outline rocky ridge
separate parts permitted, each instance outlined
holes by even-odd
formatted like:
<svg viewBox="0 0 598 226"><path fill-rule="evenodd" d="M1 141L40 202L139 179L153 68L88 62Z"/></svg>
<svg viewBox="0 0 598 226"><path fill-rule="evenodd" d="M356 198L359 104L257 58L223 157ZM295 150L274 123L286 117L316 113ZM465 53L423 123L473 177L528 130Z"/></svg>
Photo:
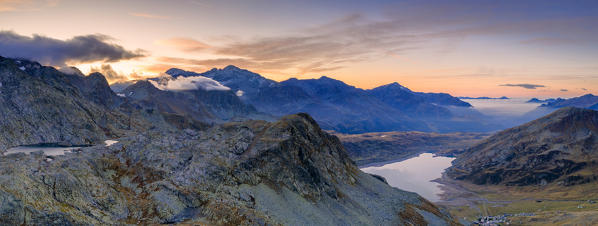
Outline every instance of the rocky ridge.
<svg viewBox="0 0 598 226"><path fill-rule="evenodd" d="M596 175L598 168L598 112L593 110L568 107L558 110L546 116L523 125L502 131L486 139L480 143L467 150L457 158L446 172L448 176L454 179L464 180L479 184L528 185L544 185L552 182L563 185L571 185L592 182L598 179Z"/></svg>
<svg viewBox="0 0 598 226"><path fill-rule="evenodd" d="M0 223L5 224L36 224L59 225L98 224L143 224L170 223L244 225L282 224L287 225L423 225L446 225L455 223L447 214L416 194L391 187L380 180L361 172L348 157L338 139L322 131L312 118L305 114L286 116L278 122L250 121L239 123L229 123L200 130L189 129L178 131L153 130L133 136L120 139L118 143L108 146L101 145L81 149L63 156L52 157L39 153L0 156Z"/></svg>
<svg viewBox="0 0 598 226"><path fill-rule="evenodd" d="M47 143L56 143L62 145L87 145L100 143L109 138L121 137L131 131L142 130L161 123L153 114L132 107L124 100L111 91L105 78L99 72L87 76L77 73L69 74L61 72L52 67L43 66L38 63L25 60L19 60L0 57L0 113L2 117L0 124L0 153L13 146Z"/></svg>

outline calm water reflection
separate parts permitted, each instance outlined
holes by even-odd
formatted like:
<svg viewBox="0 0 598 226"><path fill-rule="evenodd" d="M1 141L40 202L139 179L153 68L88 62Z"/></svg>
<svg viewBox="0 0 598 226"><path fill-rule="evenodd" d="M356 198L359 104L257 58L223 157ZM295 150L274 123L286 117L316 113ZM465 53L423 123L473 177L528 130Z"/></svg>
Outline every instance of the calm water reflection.
<svg viewBox="0 0 598 226"><path fill-rule="evenodd" d="M36 146L18 146L20 147L16 147L8 149L4 154L5 155L13 154L18 153L25 153L27 154L32 152L43 151L45 155L51 156L64 155L65 152L69 152L74 149L81 148L79 147L58 147Z"/></svg>
<svg viewBox="0 0 598 226"><path fill-rule="evenodd" d="M442 172L447 168L451 166L451 162L455 158L443 157L434 157L434 154L429 153L425 153L416 157L402 161L388 164L378 167L368 167L360 169L365 172L379 175L384 177L390 185L405 190L415 192L432 202L439 201L439 195L441 191L438 183L430 181L441 177Z"/></svg>

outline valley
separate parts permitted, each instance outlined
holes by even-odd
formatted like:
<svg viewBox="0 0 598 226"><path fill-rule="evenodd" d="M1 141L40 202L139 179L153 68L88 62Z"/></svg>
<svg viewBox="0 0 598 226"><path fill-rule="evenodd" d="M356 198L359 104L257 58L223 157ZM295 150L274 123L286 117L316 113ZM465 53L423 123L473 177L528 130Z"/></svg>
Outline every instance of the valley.
<svg viewBox="0 0 598 226"><path fill-rule="evenodd" d="M372 123L381 125L396 119L430 121L423 128L440 131L445 123L465 116L470 124L487 116L450 95L412 92L396 83L369 90L358 89L329 78L273 82L251 72L233 66L211 70L202 74L174 69L168 70L169 76L136 81L112 90L102 74L69 74L30 61L1 58L3 116L14 120L0 122L6 132L1 135L0 178L0 219L7 224L81 223L106 224L206 223L227 224L324 224L345 223L386 225L398 223L444 225L467 224L480 221L529 225L594 223L598 196L596 192L596 139L598 117L596 111L570 107L555 108L534 104L525 105L550 114L528 123L498 132L473 131L459 123L450 125L452 129L466 131L449 133L411 131L414 127L372 127L367 123L355 130L342 124L359 125L349 120L353 112L372 104L401 113L391 120ZM299 107L289 111L310 110L316 118L306 113L289 114L275 109L277 99L259 99L270 95L281 96L304 92L310 104L289 102L287 106ZM592 106L593 97L586 95L581 99L585 106ZM559 99L561 105L581 103L574 99ZM325 115L341 116L342 121L329 121ZM67 110L54 106L59 102L68 104ZM520 120L521 111L514 116L501 119ZM333 111L322 107L322 96ZM419 117L419 110L436 113ZM504 101L506 106L514 99L474 101ZM398 128L409 131L375 132ZM402 109L404 105L412 105L420 102L418 107ZM372 120L382 120L386 117L370 115ZM33 130L33 124L43 125L42 130ZM335 113L338 107L347 109Z"/></svg>
<svg viewBox="0 0 598 226"><path fill-rule="evenodd" d="M174 225L267 226L407 226L598 225L598 29L598 1L542 0L538 1L414 0L388 1L337 0L297 1L257 0L140 0L112 1L68 0L0 0L0 226Z"/></svg>
<svg viewBox="0 0 598 226"><path fill-rule="evenodd" d="M377 225L414 224L457 225L450 214L417 194L392 187L379 178L362 172L350 158L339 139L322 130L316 120L304 112L276 117L256 111L253 106L243 103L237 94L209 79L194 80L189 90L167 90L171 86L145 81L130 84L122 95L113 92L102 74L66 73L35 62L0 57L0 103L2 116L9 120L1 121L0 158L0 225L208 224L225 225L319 225L342 224ZM206 84L219 89L204 88Z"/></svg>
<svg viewBox="0 0 598 226"><path fill-rule="evenodd" d="M476 133L472 132L450 133L401 132L387 132L354 134L344 134L332 132L333 135L339 137L349 155L359 166L378 165L389 162L395 162L405 160L416 156L423 153L432 153L445 156L453 157L466 148L471 146L489 136L491 133Z"/></svg>
<svg viewBox="0 0 598 226"><path fill-rule="evenodd" d="M523 125L493 134L437 134L396 132L392 133L374 133L355 135L337 134L355 160L362 163L362 170L383 176L393 186L423 194L438 205L448 209L454 217L464 224L469 222L510 224L515 225L592 225L598 223L598 182L594 179L598 173L594 158L597 148L595 139L598 126L598 112L569 107L560 109L549 115ZM424 171L433 171L443 163L424 162L408 167L409 162L421 161L417 155L424 152L431 153L442 156L453 156L457 157L453 163L441 168L436 177L428 179L438 184L428 184ZM369 159L359 159L364 150L373 152L365 154ZM526 160L520 167L516 158L522 158ZM430 194L430 189L439 185L438 190ZM567 152L555 155L555 149ZM472 176L483 172L490 172L482 176ZM525 179L512 179L508 177L528 177ZM446 172L442 173L447 166L451 166ZM514 173L508 173L511 167ZM377 161L371 159L382 159Z"/></svg>

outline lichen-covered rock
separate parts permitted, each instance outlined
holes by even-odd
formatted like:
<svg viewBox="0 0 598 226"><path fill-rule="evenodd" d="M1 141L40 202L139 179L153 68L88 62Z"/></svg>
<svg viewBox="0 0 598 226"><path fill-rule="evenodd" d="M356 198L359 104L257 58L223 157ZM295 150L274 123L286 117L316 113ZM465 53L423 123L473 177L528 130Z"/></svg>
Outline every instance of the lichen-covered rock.
<svg viewBox="0 0 598 226"><path fill-rule="evenodd" d="M250 121L239 123L229 123L202 130L188 130L174 131L154 130L121 139L114 145L83 148L50 161L41 153L7 155L0 158L0 224L47 224L51 225L104 224L202 223L221 225L257 225L272 224L295 225L402 225L428 223L436 225L454 224L449 215L414 193L402 191L360 171L349 158L338 139L322 131L312 118L305 114L287 116L278 122Z"/></svg>

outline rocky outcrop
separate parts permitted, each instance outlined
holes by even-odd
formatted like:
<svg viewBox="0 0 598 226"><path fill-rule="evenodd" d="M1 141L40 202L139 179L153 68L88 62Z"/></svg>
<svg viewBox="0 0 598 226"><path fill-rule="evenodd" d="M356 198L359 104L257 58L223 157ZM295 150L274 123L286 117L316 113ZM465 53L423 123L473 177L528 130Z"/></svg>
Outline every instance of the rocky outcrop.
<svg viewBox="0 0 598 226"><path fill-rule="evenodd" d="M82 76L78 74L66 74L51 67L42 66L38 63L24 60L17 60L0 57L0 114L2 118L0 122L0 153L12 146L45 143L58 143L64 145L87 145L102 142L107 138L122 136L128 131L145 127L149 127L149 123L138 120L132 115L124 113L116 109L123 103L109 88L105 79L101 74L93 74L89 76Z"/></svg>
<svg viewBox="0 0 598 226"><path fill-rule="evenodd" d="M164 114L172 114L184 116L194 120L206 123L219 123L227 121L240 121L250 119L269 119L274 118L259 112L252 106L244 103L230 90L223 91L217 90L205 90L199 89L175 91L165 90L160 90L148 81L139 81L124 89L122 93L127 99L135 104L148 108L155 109Z"/></svg>
<svg viewBox="0 0 598 226"><path fill-rule="evenodd" d="M160 130L151 130L141 134L121 139L114 145L87 147L63 156L49 157L40 153L0 156L0 224L45 224L49 225L186 223L190 224L245 225L281 224L288 225L367 225L446 225L455 223L447 214L414 193L398 190L369 175L362 173L348 157L338 139L322 131L312 118L305 114L286 116L278 122L250 121L239 123L229 123L202 130L187 130L171 132Z"/></svg>
<svg viewBox="0 0 598 226"><path fill-rule="evenodd" d="M570 185L594 181L598 179L595 173L598 168L598 111L568 107L560 109L549 115L526 124L497 133L460 155L446 171L447 175L455 179L465 180L478 184L532 185L543 185L553 182L564 185Z"/></svg>

